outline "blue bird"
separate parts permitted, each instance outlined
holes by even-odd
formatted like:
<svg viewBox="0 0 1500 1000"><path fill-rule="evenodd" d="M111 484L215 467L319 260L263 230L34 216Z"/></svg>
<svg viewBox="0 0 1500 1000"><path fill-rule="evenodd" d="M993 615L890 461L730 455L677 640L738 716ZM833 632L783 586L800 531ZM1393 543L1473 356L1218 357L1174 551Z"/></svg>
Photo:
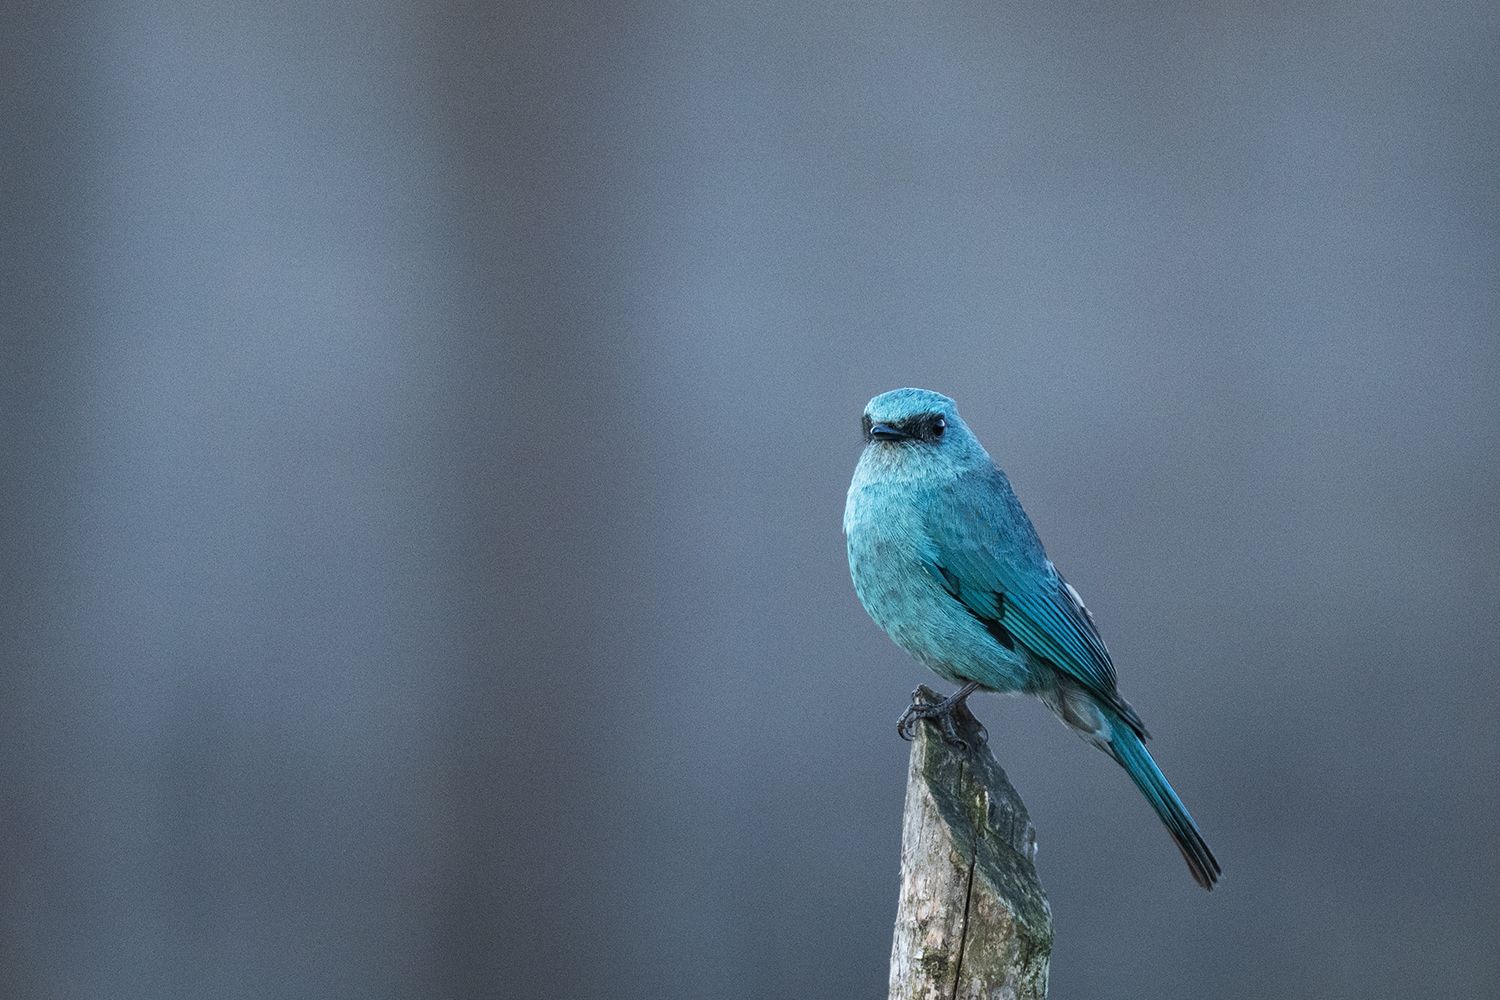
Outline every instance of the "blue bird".
<svg viewBox="0 0 1500 1000"><path fill-rule="evenodd" d="M975 691L1031 694L1041 699L1064 723L1123 767L1169 830L1199 885L1211 890L1222 870L1187 810L1143 744L1149 735L1138 714L1118 693L1114 665L1092 617L1075 590L1054 567L1005 476L960 417L952 399L930 390L903 388L877 395L864 409L863 427L866 443L848 492L844 523L851 574L857 595L873 620L900 646L937 674L961 686L952 696L933 704L916 695L897 725L901 736L910 739L923 718L936 722L949 742L959 743L951 712Z"/></svg>

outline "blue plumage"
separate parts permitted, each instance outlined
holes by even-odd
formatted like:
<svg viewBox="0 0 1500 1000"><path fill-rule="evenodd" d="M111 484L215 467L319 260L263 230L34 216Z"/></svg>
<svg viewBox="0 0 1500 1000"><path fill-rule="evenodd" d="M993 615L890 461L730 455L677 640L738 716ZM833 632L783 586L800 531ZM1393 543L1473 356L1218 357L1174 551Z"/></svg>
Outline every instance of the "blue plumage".
<svg viewBox="0 0 1500 1000"><path fill-rule="evenodd" d="M1221 870L1187 811L1143 745L1148 734L1139 716L1117 692L1114 666L1092 618L1076 592L1051 563L1007 479L960 418L952 399L926 389L897 389L872 398L863 416L867 442L850 487L844 518L850 568L856 592L870 615L899 645L945 679L974 688L1036 695L1067 724L1122 765L1168 827L1199 884L1211 889ZM944 706L915 706L908 716L941 717Z"/></svg>

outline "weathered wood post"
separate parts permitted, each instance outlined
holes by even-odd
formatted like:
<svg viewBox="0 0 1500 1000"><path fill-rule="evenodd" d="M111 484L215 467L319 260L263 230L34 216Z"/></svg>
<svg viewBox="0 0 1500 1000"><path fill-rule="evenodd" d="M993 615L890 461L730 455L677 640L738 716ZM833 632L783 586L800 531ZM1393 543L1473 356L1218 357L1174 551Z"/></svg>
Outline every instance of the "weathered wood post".
<svg viewBox="0 0 1500 1000"><path fill-rule="evenodd" d="M900 895L890 970L890 1000L1045 1000L1052 935L1051 911L1034 870L1035 833L1023 803L984 741L977 721L964 707L954 715L969 751L947 745L932 722L922 724L912 747L903 821ZM929 701L939 697L925 689Z"/></svg>

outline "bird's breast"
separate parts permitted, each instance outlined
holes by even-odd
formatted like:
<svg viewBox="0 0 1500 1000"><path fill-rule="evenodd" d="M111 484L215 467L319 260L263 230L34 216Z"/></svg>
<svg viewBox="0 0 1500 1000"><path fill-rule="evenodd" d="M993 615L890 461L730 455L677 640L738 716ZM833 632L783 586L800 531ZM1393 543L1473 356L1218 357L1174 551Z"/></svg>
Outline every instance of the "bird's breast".
<svg viewBox="0 0 1500 1000"><path fill-rule="evenodd" d="M1016 654L1001 647L979 621L940 584L928 567L934 554L921 518L925 506L919 498L876 485L851 488L844 518L850 571L856 594L872 619L900 646L939 675L957 682L976 680L994 690L1016 690L1024 685L1024 665Z"/></svg>

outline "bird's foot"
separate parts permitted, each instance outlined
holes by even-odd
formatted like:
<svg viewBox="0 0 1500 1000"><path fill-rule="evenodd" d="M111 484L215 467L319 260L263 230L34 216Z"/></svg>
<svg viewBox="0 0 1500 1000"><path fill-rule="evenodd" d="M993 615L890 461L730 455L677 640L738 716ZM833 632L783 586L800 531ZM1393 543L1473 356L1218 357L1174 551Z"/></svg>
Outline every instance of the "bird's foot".
<svg viewBox="0 0 1500 1000"><path fill-rule="evenodd" d="M968 682L956 693L940 701L934 703L923 700L921 687L913 692L911 703L898 720L897 728L899 736L904 740L910 741L915 739L918 726L923 719L930 719L936 723L947 744L963 751L970 749L968 742L959 736L954 713L979 686L976 682ZM981 724L979 728L979 739L981 743L987 741L987 733Z"/></svg>

